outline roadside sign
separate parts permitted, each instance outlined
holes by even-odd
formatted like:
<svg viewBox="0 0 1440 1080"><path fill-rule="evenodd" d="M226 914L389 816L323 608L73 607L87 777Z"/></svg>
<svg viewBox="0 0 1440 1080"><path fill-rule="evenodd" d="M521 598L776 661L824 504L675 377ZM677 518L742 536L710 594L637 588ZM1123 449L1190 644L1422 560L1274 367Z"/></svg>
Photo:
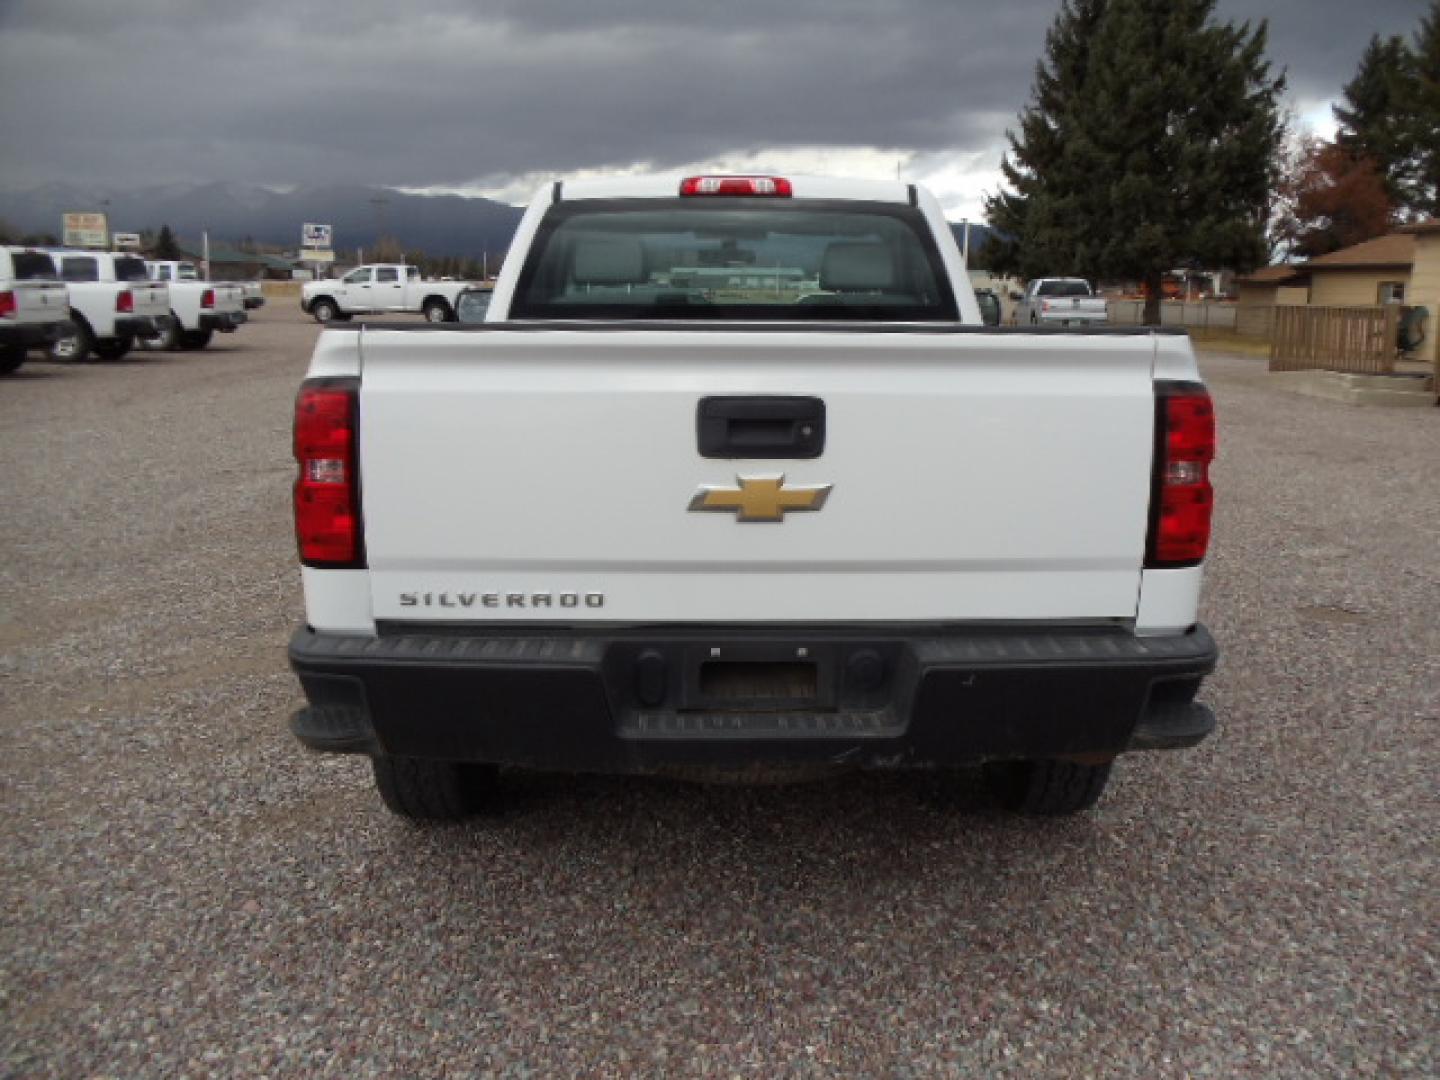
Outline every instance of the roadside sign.
<svg viewBox="0 0 1440 1080"><path fill-rule="evenodd" d="M68 247L91 248L106 248L109 243L108 221L105 214L90 212L73 212L63 214L63 244Z"/></svg>
<svg viewBox="0 0 1440 1080"><path fill-rule="evenodd" d="M313 248L327 249L331 248L332 227L328 224L305 223L302 228L302 247Z"/></svg>
<svg viewBox="0 0 1440 1080"><path fill-rule="evenodd" d="M141 237L139 233L123 232L115 232L112 237L112 245L115 250L130 251L139 251L142 247Z"/></svg>
<svg viewBox="0 0 1440 1080"><path fill-rule="evenodd" d="M334 260L334 253L332 250L308 249L303 252L303 257L302 261L309 263L332 263Z"/></svg>

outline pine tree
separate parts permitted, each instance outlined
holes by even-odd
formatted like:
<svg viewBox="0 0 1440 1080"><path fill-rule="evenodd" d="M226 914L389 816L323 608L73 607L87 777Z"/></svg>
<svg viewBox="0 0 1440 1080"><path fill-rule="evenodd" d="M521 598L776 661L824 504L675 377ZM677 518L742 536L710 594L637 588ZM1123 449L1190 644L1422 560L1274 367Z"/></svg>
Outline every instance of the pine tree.
<svg viewBox="0 0 1440 1080"><path fill-rule="evenodd" d="M174 260L182 258L183 254L168 224L163 224L156 238L153 250L154 258L162 260Z"/></svg>
<svg viewBox="0 0 1440 1080"><path fill-rule="evenodd" d="M1416 166L1410 208L1440 217L1440 0L1433 1L1416 34L1411 72L1414 83L1414 102L1411 111L1411 131L1414 142Z"/></svg>
<svg viewBox="0 0 1440 1080"><path fill-rule="evenodd" d="M1371 38L1353 78L1342 89L1342 103L1331 108L1339 127L1335 142L1357 160L1368 159L1378 167L1392 203L1409 206L1413 199L1418 165L1414 134L1414 59L1403 38L1397 35L1383 39L1376 35Z"/></svg>
<svg viewBox="0 0 1440 1080"><path fill-rule="evenodd" d="M1265 229L1283 126L1277 105L1285 79L1271 76L1265 53L1267 27L1213 22L1214 0L1174 0L1162 6L1145 0L1073 0L1064 4L1047 38L1046 58L1038 67L1033 97L1002 168L1010 187L988 200L990 224L1010 235L1013 249L996 251L1004 267L1027 276L1072 274L1095 278L1126 277L1142 281L1147 288L1146 324L1159 323L1161 284L1165 271L1187 265L1251 269L1266 258Z"/></svg>
<svg viewBox="0 0 1440 1080"><path fill-rule="evenodd" d="M1031 277L1046 273L1045 267L1064 255L1046 244L1050 237L1041 220L1053 214L1054 194L1043 182L1061 165L1070 93L1084 82L1089 60L1089 42L1105 8L1105 0L1063 0L1060 11L1046 35L1045 54L1036 65L1032 104L1020 115L1020 133L1006 132L1011 151L1002 159L1001 170L1010 191L1003 189L987 199L987 220L995 231L982 252L993 273Z"/></svg>

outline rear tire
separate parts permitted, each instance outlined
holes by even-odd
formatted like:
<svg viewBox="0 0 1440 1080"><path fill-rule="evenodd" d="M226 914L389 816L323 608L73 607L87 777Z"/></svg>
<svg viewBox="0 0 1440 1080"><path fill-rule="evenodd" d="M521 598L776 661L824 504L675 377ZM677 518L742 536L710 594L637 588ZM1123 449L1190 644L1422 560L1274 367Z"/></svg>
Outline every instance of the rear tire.
<svg viewBox="0 0 1440 1080"><path fill-rule="evenodd" d="M1066 816L1076 814L1093 806L1105 790L1111 773L1113 762L1096 765L1086 765L1058 759L988 762L984 772L991 791L1006 809L1025 814L1044 816Z"/></svg>
<svg viewBox="0 0 1440 1080"><path fill-rule="evenodd" d="M134 345L135 340L133 336L127 335L97 343L93 347L96 356L104 360L111 361L120 359L130 352Z"/></svg>
<svg viewBox="0 0 1440 1080"><path fill-rule="evenodd" d="M58 338L49 345L46 353L52 361L67 363L80 363L88 359L95 345L95 339L88 325L77 315L72 312L73 333Z"/></svg>
<svg viewBox="0 0 1440 1080"><path fill-rule="evenodd" d="M0 376L12 374L23 364L27 357L27 348L23 345L11 345L0 348Z"/></svg>
<svg viewBox="0 0 1440 1080"><path fill-rule="evenodd" d="M403 757L379 756L371 758L376 787L386 807L395 814L416 821L453 821L462 819L482 808L493 797L498 769L492 766Z"/></svg>
<svg viewBox="0 0 1440 1080"><path fill-rule="evenodd" d="M165 324L164 328L154 337L141 339L140 343L142 348L161 351L173 351L179 347L180 339L180 324L177 316L172 312L170 318Z"/></svg>
<svg viewBox="0 0 1440 1080"><path fill-rule="evenodd" d="M426 321L433 323L449 322L454 320L454 315L449 305L444 300L433 300L426 303L422 310Z"/></svg>
<svg viewBox="0 0 1440 1080"><path fill-rule="evenodd" d="M188 350L200 350L206 348L211 342L213 335L213 331L207 330L187 331L180 333L181 348Z"/></svg>
<svg viewBox="0 0 1440 1080"><path fill-rule="evenodd" d="M326 299L316 300L309 311L315 321L322 324L336 319L339 314L338 306L333 301Z"/></svg>

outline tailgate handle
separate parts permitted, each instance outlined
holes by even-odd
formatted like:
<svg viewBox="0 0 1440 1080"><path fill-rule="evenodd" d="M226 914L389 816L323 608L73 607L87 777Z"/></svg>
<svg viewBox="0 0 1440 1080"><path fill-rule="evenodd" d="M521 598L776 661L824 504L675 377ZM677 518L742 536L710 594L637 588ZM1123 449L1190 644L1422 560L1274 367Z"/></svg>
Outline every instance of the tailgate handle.
<svg viewBox="0 0 1440 1080"><path fill-rule="evenodd" d="M697 432L699 453L706 458L731 459L743 458L802 459L819 457L823 453L825 438L825 403L821 398L794 396L739 396L735 397L707 397L700 400L697 411Z"/></svg>

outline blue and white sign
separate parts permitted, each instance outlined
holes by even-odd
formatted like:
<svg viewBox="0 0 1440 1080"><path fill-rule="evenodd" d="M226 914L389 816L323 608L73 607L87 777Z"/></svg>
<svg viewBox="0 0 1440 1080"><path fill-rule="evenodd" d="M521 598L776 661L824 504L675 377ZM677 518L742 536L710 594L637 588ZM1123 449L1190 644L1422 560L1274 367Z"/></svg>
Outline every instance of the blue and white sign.
<svg viewBox="0 0 1440 1080"><path fill-rule="evenodd" d="M327 249L331 248L332 226L328 224L305 223L302 228L302 247Z"/></svg>

